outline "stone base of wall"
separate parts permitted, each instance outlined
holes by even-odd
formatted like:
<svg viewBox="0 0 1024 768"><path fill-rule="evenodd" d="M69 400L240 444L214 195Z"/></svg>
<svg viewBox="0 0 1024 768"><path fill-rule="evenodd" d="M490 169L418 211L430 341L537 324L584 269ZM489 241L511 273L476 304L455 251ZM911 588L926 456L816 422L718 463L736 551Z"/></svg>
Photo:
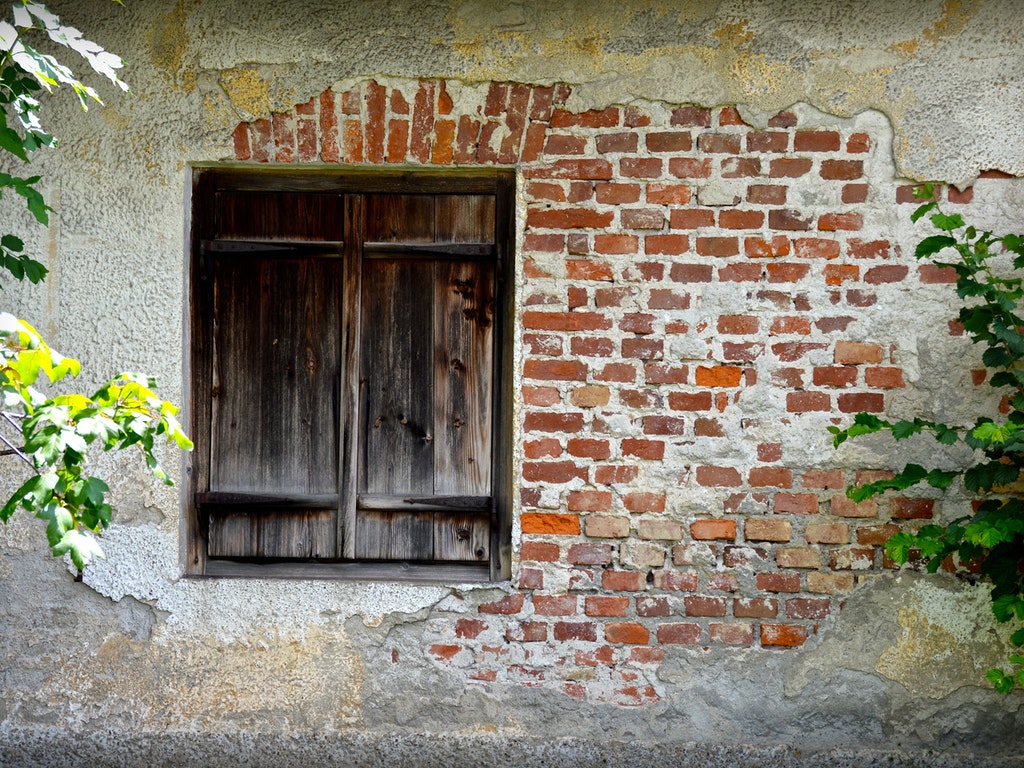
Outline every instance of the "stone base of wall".
<svg viewBox="0 0 1024 768"><path fill-rule="evenodd" d="M394 734L271 735L242 732L216 734L170 733L70 732L64 729L0 729L0 765L16 768L122 768L176 768L180 766L271 768L342 766L349 768L443 766L447 768L477 768L485 765L557 768L586 768L609 765L627 765L631 768L663 768L669 766L740 768L745 766L799 768L858 768L862 766L957 768L1020 768L1024 752L1001 757L979 757L968 752L841 749L809 751L791 747L681 743L656 744L618 741L605 742L575 739L541 740L495 735L450 736Z"/></svg>

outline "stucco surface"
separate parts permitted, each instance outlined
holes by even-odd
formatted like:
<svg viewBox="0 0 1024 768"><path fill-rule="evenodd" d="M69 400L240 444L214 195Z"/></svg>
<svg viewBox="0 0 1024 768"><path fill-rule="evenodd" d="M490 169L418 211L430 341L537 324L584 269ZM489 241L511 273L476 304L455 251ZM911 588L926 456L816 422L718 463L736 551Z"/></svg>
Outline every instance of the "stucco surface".
<svg viewBox="0 0 1024 768"><path fill-rule="evenodd" d="M466 684L458 669L438 666L422 652L468 605L501 598L508 585L483 587L293 581L187 580L180 578L180 489L157 487L139 467L101 458L119 477L113 489L118 522L103 538L108 560L89 568L82 583L46 555L37 521L21 519L0 530L0 675L0 764L229 764L474 765L480 757L515 765L524 755L548 765L663 764L856 765L875 759L894 765L1004 765L1021 749L1003 736L1021 732L1022 696L998 697L979 680L1004 650L981 587L915 576L881 577L858 588L798 654L697 647L671 651L657 669L640 672L662 700L644 709L574 702L549 689ZM46 333L53 346L83 358L86 389L120 367L157 373L165 396L181 402L185 256L183 210L188 163L229 159L233 126L303 102L331 86L375 77L394 85L419 77L445 77L471 85L491 80L573 84L572 110L612 105L737 104L753 124L793 104L803 123L868 131L880 141L864 173L889 192L903 177L966 184L987 168L1024 175L1019 3L975 0L904 3L735 2L251 2L240 0L132 0L123 6L82 0L55 4L66 20L127 59L128 97L99 86L110 106L83 114L66 94L49 104L43 120L63 138L63 148L37 161L55 217L50 232L37 231L7 198L2 212L48 260L51 275L45 288L6 287L3 299ZM955 420L973 411L958 392L969 385L969 367L952 373L947 360L974 354L959 340L933 332L949 313L939 285L918 291L892 290L856 328L866 337L906 334L899 360L913 386L895 399L894 416L925 408ZM871 440L831 453L824 416L802 435L766 423L757 440L782 442L787 455L810 466L889 466L892 449ZM1024 186L981 179L974 194L986 200L981 223L1000 227L1024 214ZM907 244L916 235L888 198L867 204L865 239L879 233ZM716 284L694 300L693 324L748 299L740 287ZM676 491L671 503L682 519L703 507L702 491ZM749 392L746 416L779 406L765 387ZM18 471L1 465L0 491L19 483ZM697 191L709 205L731 190L707 187ZM750 442L721 448L729 456L752 450Z"/></svg>

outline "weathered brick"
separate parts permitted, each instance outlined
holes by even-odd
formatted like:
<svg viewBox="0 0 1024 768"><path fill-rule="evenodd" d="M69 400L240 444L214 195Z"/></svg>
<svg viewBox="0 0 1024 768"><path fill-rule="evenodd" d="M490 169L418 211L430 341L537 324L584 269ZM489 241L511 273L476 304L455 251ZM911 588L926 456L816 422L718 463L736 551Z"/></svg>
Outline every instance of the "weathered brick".
<svg viewBox="0 0 1024 768"><path fill-rule="evenodd" d="M584 520L585 532L587 536L594 538L624 538L630 534L630 520L624 517L597 515L587 515Z"/></svg>
<svg viewBox="0 0 1024 768"><path fill-rule="evenodd" d="M580 490L570 492L567 499L567 509L571 512L606 512L610 510L612 501L612 495L611 491Z"/></svg>
<svg viewBox="0 0 1024 768"><path fill-rule="evenodd" d="M892 497L890 500L890 510L891 516L895 519L931 519L933 516L934 500L929 499L898 497Z"/></svg>
<svg viewBox="0 0 1024 768"><path fill-rule="evenodd" d="M628 612L630 604L630 598L622 596L612 596L588 595L585 599L585 613L589 616L610 616L619 617L626 616Z"/></svg>
<svg viewBox="0 0 1024 768"><path fill-rule="evenodd" d="M577 613L578 603L576 595L553 594L547 595L534 593L532 599L535 615L558 616L573 615Z"/></svg>
<svg viewBox="0 0 1024 768"><path fill-rule="evenodd" d="M646 587L646 582L645 573L638 571L612 570L605 570L602 574L602 586L605 590L612 591L644 591Z"/></svg>
<svg viewBox="0 0 1024 768"><path fill-rule="evenodd" d="M798 152L829 152L841 150L841 138L838 132L821 130L805 130L794 133L794 150Z"/></svg>
<svg viewBox="0 0 1024 768"><path fill-rule="evenodd" d="M703 466L696 467L696 477L698 485L717 487L735 487L742 485L742 477L737 469L733 467Z"/></svg>
<svg viewBox="0 0 1024 768"><path fill-rule="evenodd" d="M553 632L555 641L560 642L578 641L589 642L596 642L597 638L597 625L592 622L568 622L560 621L554 623Z"/></svg>
<svg viewBox="0 0 1024 768"><path fill-rule="evenodd" d="M513 593L502 598L496 601L480 604L478 608L478 612L484 614L489 614L510 615L517 614L522 610L525 599L524 595L520 593Z"/></svg>
<svg viewBox="0 0 1024 768"><path fill-rule="evenodd" d="M738 598L733 600L733 615L738 618L773 618L777 616L779 605L778 600L771 598Z"/></svg>
<svg viewBox="0 0 1024 768"><path fill-rule="evenodd" d="M756 577L756 585L759 590L778 593L795 593L800 591L800 575L797 573L759 573Z"/></svg>
<svg viewBox="0 0 1024 768"><path fill-rule="evenodd" d="M792 486L792 470L781 467L754 467L749 471L748 478L748 483L753 487L773 487L788 488Z"/></svg>
<svg viewBox="0 0 1024 768"><path fill-rule="evenodd" d="M821 567L821 558L820 553L813 549L796 547L797 548L781 548L776 551L776 564L781 568L813 569L817 569Z"/></svg>
<svg viewBox="0 0 1024 768"><path fill-rule="evenodd" d="M684 599L685 613L687 616L702 617L716 617L725 616L728 604L726 598L703 596L686 596Z"/></svg>
<svg viewBox="0 0 1024 768"><path fill-rule="evenodd" d="M802 493L779 493L774 496L774 511L778 514L817 514L819 510L819 502L816 494Z"/></svg>
<svg viewBox="0 0 1024 768"><path fill-rule="evenodd" d="M665 511L666 505L666 497L664 493L642 492L634 492L623 495L623 503L626 509L634 514L647 512L650 513L660 513Z"/></svg>
<svg viewBox="0 0 1024 768"><path fill-rule="evenodd" d="M822 523L818 524L810 524L806 526L804 536L805 540L811 544L844 544L850 542L849 526L845 523Z"/></svg>
<svg viewBox="0 0 1024 768"><path fill-rule="evenodd" d="M750 541L763 541L786 542L792 538L792 526L790 522L782 519L767 517L751 517L744 522L744 537Z"/></svg>
<svg viewBox="0 0 1024 768"><path fill-rule="evenodd" d="M691 645L700 644L702 632L700 625L692 623L667 623L659 626L657 630L657 641L662 644L669 645L676 644Z"/></svg>
<svg viewBox="0 0 1024 768"><path fill-rule="evenodd" d="M762 624L760 630L760 637L761 645L767 647L799 647L806 641L807 633L806 627L798 625Z"/></svg>

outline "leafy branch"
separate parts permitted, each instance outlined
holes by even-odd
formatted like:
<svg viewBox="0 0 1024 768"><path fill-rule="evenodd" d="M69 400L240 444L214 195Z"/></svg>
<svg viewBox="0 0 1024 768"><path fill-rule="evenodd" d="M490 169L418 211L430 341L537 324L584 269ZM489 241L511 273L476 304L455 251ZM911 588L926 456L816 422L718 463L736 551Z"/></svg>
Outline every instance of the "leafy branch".
<svg viewBox="0 0 1024 768"><path fill-rule="evenodd" d="M138 450L156 479L172 484L154 453L161 437L187 452L193 446L176 419L177 407L154 394L155 380L142 374L120 373L91 395L68 393L47 397L35 385L47 381L53 385L79 373L79 362L56 353L31 326L9 314L0 312L0 456L17 457L30 469L31 477L0 507L0 520L6 523L21 507L45 522L48 542L55 557L67 554L80 572L92 558L104 556L92 533L98 533L111 522L112 509L106 500L108 483L87 471L89 449L98 444L105 451ZM122 60L83 36L75 27L66 26L41 3L22 0L13 7L14 24L0 20L0 150L28 164L37 149L57 146L56 138L41 129L39 93L65 85L74 90L84 110L91 101L103 104L96 92L77 78L70 68L26 42L28 35L44 33L53 42L78 52L94 70L127 92L127 85L117 77ZM38 283L46 277L46 266L25 252L23 240L12 233L0 235L0 268L17 279ZM6 189L22 197L28 210L39 224L48 226L50 209L37 187L41 177L0 173L0 198Z"/></svg>
<svg viewBox="0 0 1024 768"><path fill-rule="evenodd" d="M902 490L923 483L944 491L959 478L965 489L980 497L973 514L962 516L945 525L925 525L915 532L899 532L886 543L886 554L900 565L920 557L931 574L951 555L976 568L990 582L993 613L999 622L1024 623L1024 499L1014 487L1024 468L1024 320L1019 313L1019 303L1024 295L1024 235L997 235L968 224L960 214L946 215L934 200L918 206L911 218L915 223L926 216L938 233L922 239L915 249L915 258L953 269L957 274L956 293L964 303L957 316L973 343L984 345L983 362L994 373L987 379L990 386L1008 391L1004 400L1007 414L1001 421L984 414L978 417L973 426L963 427L919 418L893 422L865 413L856 414L853 424L845 429L829 427L836 448L851 437L887 431L898 441L929 433L942 445L964 444L977 459L970 467L953 471L908 464L892 477L848 489L847 495L857 502L893 490ZM1003 694L1024 685L1024 654L1011 651L1008 660L1010 672L995 667L985 677ZM1024 625L1011 634L1009 643L1016 648L1024 647ZM914 190L919 199L932 199L935 191L930 184Z"/></svg>

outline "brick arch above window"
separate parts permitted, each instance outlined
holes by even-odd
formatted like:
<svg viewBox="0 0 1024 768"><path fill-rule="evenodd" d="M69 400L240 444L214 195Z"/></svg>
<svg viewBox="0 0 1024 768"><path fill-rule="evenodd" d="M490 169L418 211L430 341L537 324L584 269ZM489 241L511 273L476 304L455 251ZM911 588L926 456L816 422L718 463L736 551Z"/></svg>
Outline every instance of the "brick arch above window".
<svg viewBox="0 0 1024 768"><path fill-rule="evenodd" d="M574 114L562 108L572 89L564 84L542 86L495 82L477 86L438 80L425 80L383 84L370 79L341 92L330 89L287 112L239 124L232 133L236 160L281 163L417 164L437 166L484 165L511 165L538 160L542 152L549 125L618 125L621 118L618 108Z"/></svg>

